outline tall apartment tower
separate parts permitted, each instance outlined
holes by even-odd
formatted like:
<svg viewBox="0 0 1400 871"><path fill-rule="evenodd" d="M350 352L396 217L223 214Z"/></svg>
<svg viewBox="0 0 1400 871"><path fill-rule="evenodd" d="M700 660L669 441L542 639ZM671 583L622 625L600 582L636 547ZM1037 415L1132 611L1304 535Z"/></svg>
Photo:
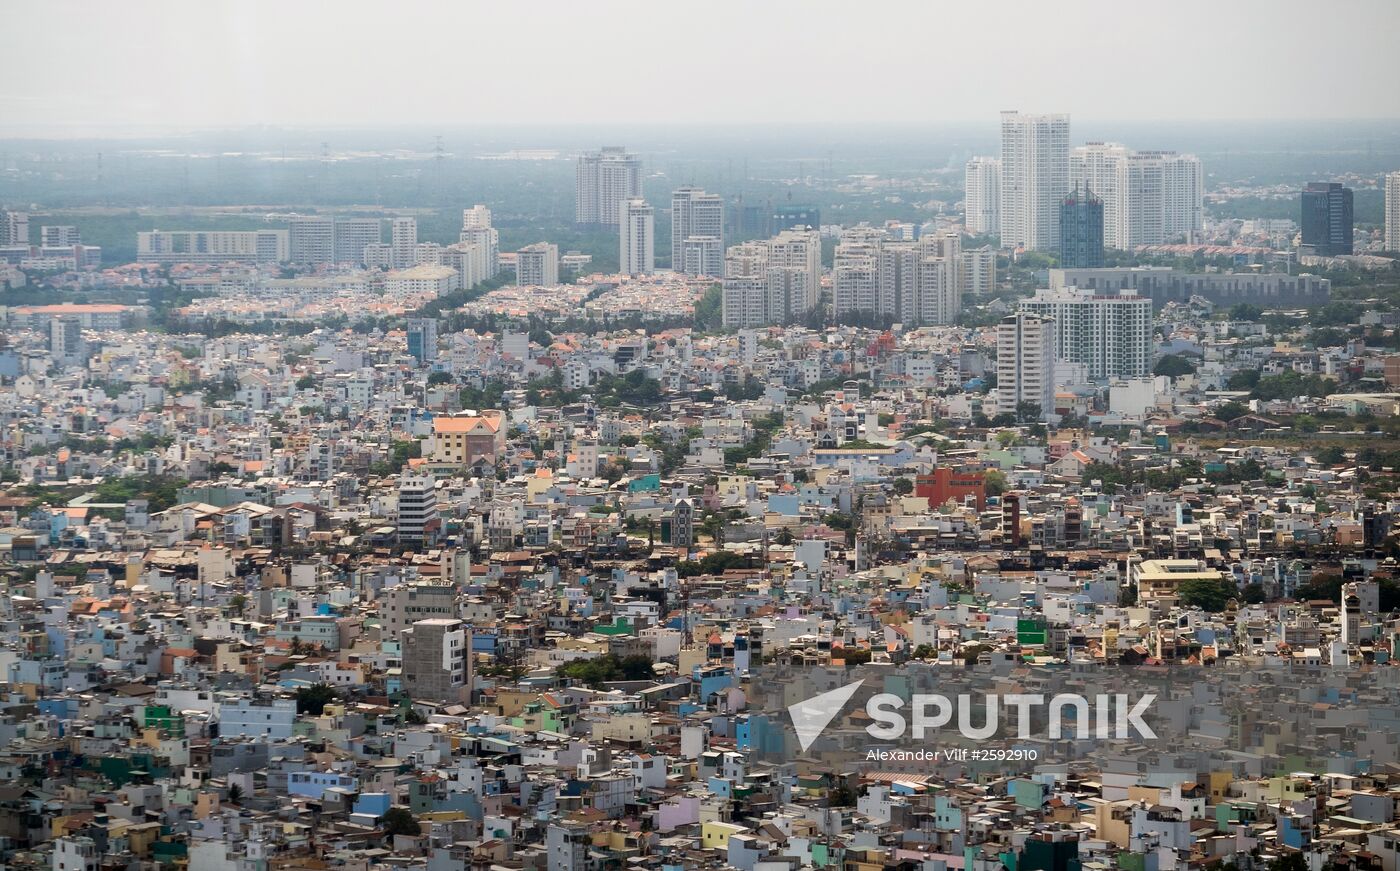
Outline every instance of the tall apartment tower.
<svg viewBox="0 0 1400 871"><path fill-rule="evenodd" d="M76 226L66 225L41 225L40 240L41 247L69 247L82 244L79 230Z"/></svg>
<svg viewBox="0 0 1400 871"><path fill-rule="evenodd" d="M1071 187L1085 187L1104 203L1104 239L1106 247L1125 250L1141 245L1153 245L1177 239L1190 240L1203 229L1203 173L1198 157L1167 151L1134 151L1119 143L1091 142L1072 150L1070 161Z"/></svg>
<svg viewBox="0 0 1400 871"><path fill-rule="evenodd" d="M790 323L800 318L817 306L820 300L820 238L817 230L802 228L784 230L772 239L732 246L726 252L722 313L725 327L746 327Z"/></svg>
<svg viewBox="0 0 1400 871"><path fill-rule="evenodd" d="M721 197L687 185L675 191L672 197L672 227L671 242L672 270L687 274L720 277L723 273L723 234L724 204ZM696 241L691 247L696 262L688 262L687 244L691 239Z"/></svg>
<svg viewBox="0 0 1400 871"><path fill-rule="evenodd" d="M1054 412L1054 323L1051 319L1024 312L1019 312L1002 318L997 328L997 380L998 410L1018 414L1024 403L1034 404L1039 410L1039 420Z"/></svg>
<svg viewBox="0 0 1400 871"><path fill-rule="evenodd" d="M1092 290L1067 287L1038 290L1034 296L1020 303L1019 311L1051 319L1055 322L1055 360L1085 364L1090 378L1097 380L1145 377L1151 372L1153 340L1152 301L1130 289L1112 295Z"/></svg>
<svg viewBox="0 0 1400 871"><path fill-rule="evenodd" d="M472 282L464 281L463 286L469 288L475 284L495 278L499 271L499 234L492 224L491 210L479 204L463 211L463 225L459 237L458 249L470 263L464 271L471 274Z"/></svg>
<svg viewBox="0 0 1400 871"><path fill-rule="evenodd" d="M996 235L1000 233L1001 193L1001 162L998 158L978 156L968 161L965 168L965 224L969 233L979 235Z"/></svg>
<svg viewBox="0 0 1400 871"><path fill-rule="evenodd" d="M1001 156L1000 239L1003 247L1048 251L1057 250L1059 243L1059 203L1070 190L1069 165L1070 119L1066 114L1028 115L1009 110L1001 114Z"/></svg>
<svg viewBox="0 0 1400 871"><path fill-rule="evenodd" d="M654 210L645 200L635 198L622 202L618 216L619 236L619 273L630 275L644 275L654 272Z"/></svg>
<svg viewBox="0 0 1400 871"><path fill-rule="evenodd" d="M394 268L401 269L409 268L417 264L417 228L416 219L409 217L397 217L392 220L391 227L391 239L392 263Z"/></svg>
<svg viewBox="0 0 1400 871"><path fill-rule="evenodd" d="M1086 188L1081 191L1077 185L1075 190L1061 202L1061 229L1060 262L1061 268L1081 268L1102 267L1104 263L1104 206L1102 201Z"/></svg>
<svg viewBox="0 0 1400 871"><path fill-rule="evenodd" d="M1386 174L1384 188L1384 249L1393 252L1400 252L1400 170Z"/></svg>
<svg viewBox="0 0 1400 871"><path fill-rule="evenodd" d="M334 244L334 261L340 263L364 264L364 250L371 245L379 245L382 241L382 223L379 218L346 217L335 219L333 228Z"/></svg>
<svg viewBox="0 0 1400 871"><path fill-rule="evenodd" d="M1195 155L1164 152L1163 178L1164 232L1169 241L1180 238L1188 242L1196 241L1197 235L1204 229L1204 177L1202 163Z"/></svg>
<svg viewBox="0 0 1400 871"><path fill-rule="evenodd" d="M576 224L618 226L621 203L642 197L640 159L621 146L603 147L599 152L580 154L576 168Z"/></svg>
<svg viewBox="0 0 1400 871"><path fill-rule="evenodd" d="M400 479L398 490L397 527L398 537L401 543L427 545L436 540L439 526L435 482L431 476L406 475Z"/></svg>
<svg viewBox="0 0 1400 871"><path fill-rule="evenodd" d="M288 219L288 234L289 256L292 263L307 265L313 265L334 262L335 256L334 221L330 216L294 216Z"/></svg>
<svg viewBox="0 0 1400 871"><path fill-rule="evenodd" d="M0 213L0 244L8 246L28 245L30 241L29 228L29 217L27 213L21 212L4 211Z"/></svg>
<svg viewBox="0 0 1400 871"><path fill-rule="evenodd" d="M1314 182L1307 185L1302 193L1302 209L1301 224L1302 246L1304 252L1321 256L1349 255L1353 253L1353 191L1339 183Z"/></svg>
<svg viewBox="0 0 1400 871"><path fill-rule="evenodd" d="M837 247L833 279L833 309L838 320L871 315L883 320L911 325L949 324L957 320L964 286L961 235L957 233L928 234L916 242L890 239L888 233L865 226L846 231Z"/></svg>
<svg viewBox="0 0 1400 871"><path fill-rule="evenodd" d="M545 242L538 242L521 248L517 254L517 285L522 286L553 286L559 283L558 275L559 255L557 245Z"/></svg>

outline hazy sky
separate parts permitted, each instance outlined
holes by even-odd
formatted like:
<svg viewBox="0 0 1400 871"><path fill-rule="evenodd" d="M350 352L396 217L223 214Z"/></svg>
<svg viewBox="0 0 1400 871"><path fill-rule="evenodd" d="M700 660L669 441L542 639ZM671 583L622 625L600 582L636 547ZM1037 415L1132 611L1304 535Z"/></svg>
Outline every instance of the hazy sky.
<svg viewBox="0 0 1400 871"><path fill-rule="evenodd" d="M1400 0L1170 0L1042 0L883 2L673 0L521 0L429 2L414 0L198 0L83 2L69 0L5 0L0 7L0 133L49 133L60 127L177 126L570 123L934 122L993 120L998 110L1063 111L1087 119L1397 118L1400 110Z"/></svg>

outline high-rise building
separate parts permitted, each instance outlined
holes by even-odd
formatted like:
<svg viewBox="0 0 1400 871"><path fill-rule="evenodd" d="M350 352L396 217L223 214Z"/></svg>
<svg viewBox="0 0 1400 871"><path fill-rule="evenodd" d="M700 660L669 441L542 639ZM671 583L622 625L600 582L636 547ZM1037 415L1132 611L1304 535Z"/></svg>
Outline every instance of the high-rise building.
<svg viewBox="0 0 1400 871"><path fill-rule="evenodd" d="M437 359L438 331L438 321L433 318L412 318L407 321L407 345L408 353L415 358L419 365L423 365L431 363Z"/></svg>
<svg viewBox="0 0 1400 871"><path fill-rule="evenodd" d="M1058 250L1059 242L1059 203L1070 190L1069 165L1070 116L1064 114L1030 115L1009 111L1001 114L1001 155L1000 240L1003 247L1048 251Z"/></svg>
<svg viewBox="0 0 1400 871"><path fill-rule="evenodd" d="M20 212L5 211L0 214L0 245L9 246L29 245L30 241L28 222L29 218L28 213Z"/></svg>
<svg viewBox="0 0 1400 871"><path fill-rule="evenodd" d="M138 232L137 249L137 262L176 263L208 263L241 262L271 263L286 262L289 258L289 230L219 231L166 231L154 230Z"/></svg>
<svg viewBox="0 0 1400 871"><path fill-rule="evenodd" d="M1314 182L1307 185L1302 193L1301 239L1303 252L1320 256L1349 255L1353 253L1353 191L1339 183Z"/></svg>
<svg viewBox="0 0 1400 871"><path fill-rule="evenodd" d="M673 268L687 275L723 277L724 248L722 238L715 236L689 236L683 242L679 261L673 263Z"/></svg>
<svg viewBox="0 0 1400 871"><path fill-rule="evenodd" d="M1023 311L1002 318L997 328L997 384L998 410L1020 415L1028 405L1034 405L1041 420L1054 412L1054 321Z"/></svg>
<svg viewBox="0 0 1400 871"><path fill-rule="evenodd" d="M1152 301L1129 290L1114 294L1066 287L1057 289L1041 289L1031 298L1020 302L1020 311L1051 319L1055 321L1055 356L1057 360L1085 364L1090 378L1097 380L1144 377L1151 372L1153 340Z"/></svg>
<svg viewBox="0 0 1400 871"><path fill-rule="evenodd" d="M401 543L429 545L435 541L439 532L440 522L438 514L435 481L431 476L420 476L405 474L400 480L398 488L397 527L398 537Z"/></svg>
<svg viewBox="0 0 1400 871"><path fill-rule="evenodd" d="M477 204L470 208L463 210L463 230L493 227L491 210L482 204Z"/></svg>
<svg viewBox="0 0 1400 871"><path fill-rule="evenodd" d="M360 260L368 269L391 269L393 264L393 250L389 244L381 242L365 245Z"/></svg>
<svg viewBox="0 0 1400 871"><path fill-rule="evenodd" d="M1103 202L1105 246L1109 248L1128 250L1140 245L1154 245L1178 239L1191 240L1203 228L1203 173L1198 157L1167 151L1136 152L1119 143L1091 142L1072 150L1070 163L1071 187L1086 189Z"/></svg>
<svg viewBox="0 0 1400 871"><path fill-rule="evenodd" d="M378 218L352 217L339 217L334 219L334 261L338 263L349 263L364 264L364 249L369 245L382 243L382 221Z"/></svg>
<svg viewBox="0 0 1400 871"><path fill-rule="evenodd" d="M1062 201L1060 222L1061 226L1060 264L1064 268L1102 267L1104 263L1104 203L1087 189L1081 190L1076 186L1075 190Z"/></svg>
<svg viewBox="0 0 1400 871"><path fill-rule="evenodd" d="M722 198L694 187L687 186L674 191L672 199L672 227L671 242L672 270L688 274L713 276L717 277L723 275L723 239L724 205ZM694 264L687 263L686 242L693 238L715 240L715 244L697 246L696 253L702 257Z"/></svg>
<svg viewBox="0 0 1400 871"><path fill-rule="evenodd" d="M409 217L397 217L392 220L391 227L391 242L393 268L404 269L414 266L417 262L417 228L416 219Z"/></svg>
<svg viewBox="0 0 1400 871"><path fill-rule="evenodd" d="M43 225L41 229L40 243L41 247L69 247L82 244L80 234L76 226L66 225Z"/></svg>
<svg viewBox="0 0 1400 871"><path fill-rule="evenodd" d="M330 263L335 261L335 245L334 220L328 216L298 216L290 217L288 221L289 245L289 257L292 263L307 265Z"/></svg>
<svg viewBox="0 0 1400 871"><path fill-rule="evenodd" d="M953 323L960 312L963 285L963 264L960 233L927 234L916 242L889 239L887 232L860 226L844 234L836 252L833 282L833 308L837 320L848 320L855 316L871 316L886 321L912 325Z"/></svg>
<svg viewBox="0 0 1400 871"><path fill-rule="evenodd" d="M723 319L726 327L746 327L790 323L804 316L819 304L820 298L820 235L815 229L787 229L768 240L731 246L726 253L723 289Z"/></svg>
<svg viewBox="0 0 1400 871"><path fill-rule="evenodd" d="M1400 252L1400 170L1386 175L1384 189L1384 249L1393 252Z"/></svg>
<svg viewBox="0 0 1400 871"><path fill-rule="evenodd" d="M492 225L491 211L483 205L477 205L463 211L463 225L456 248L462 252L461 258L464 262L462 284L463 288L470 288L481 282L494 278L499 273L499 233Z"/></svg>
<svg viewBox="0 0 1400 871"><path fill-rule="evenodd" d="M559 255L557 245L545 242L539 242L523 247L517 254L517 284L521 286L553 286L559 283L558 277Z"/></svg>
<svg viewBox="0 0 1400 871"><path fill-rule="evenodd" d="M618 216L619 236L619 273L629 275L644 275L654 272L654 210L645 200L634 198L623 202Z"/></svg>
<svg viewBox="0 0 1400 871"><path fill-rule="evenodd" d="M471 631L462 620L454 618L432 618L417 621L401 633L403 689L410 698L465 703L470 701L472 679Z"/></svg>
<svg viewBox="0 0 1400 871"><path fill-rule="evenodd" d="M49 348L52 359L61 366L70 366L84 363L87 357L85 341L83 337L81 319L76 316L60 316L49 319Z"/></svg>
<svg viewBox="0 0 1400 871"><path fill-rule="evenodd" d="M996 235L1000 233L1001 191L1001 162L998 158L978 156L968 161L965 168L965 195L964 199L965 225L969 233L979 235Z"/></svg>
<svg viewBox="0 0 1400 871"><path fill-rule="evenodd" d="M964 296L987 296L996 290L996 276L997 252L989 245L981 248L965 250L962 254L962 292Z"/></svg>
<svg viewBox="0 0 1400 871"><path fill-rule="evenodd" d="M618 226L620 207L622 203L642 196L640 159L621 146L603 147L600 151L579 155L576 170L576 220L577 224Z"/></svg>

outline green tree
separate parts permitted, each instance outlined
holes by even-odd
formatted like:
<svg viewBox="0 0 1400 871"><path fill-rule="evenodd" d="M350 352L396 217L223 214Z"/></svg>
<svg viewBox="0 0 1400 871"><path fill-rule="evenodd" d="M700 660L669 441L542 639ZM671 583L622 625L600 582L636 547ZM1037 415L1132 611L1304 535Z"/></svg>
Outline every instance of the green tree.
<svg viewBox="0 0 1400 871"><path fill-rule="evenodd" d="M1216 418L1227 423L1243 416L1249 414L1249 408L1242 403L1235 401L1228 401L1216 407L1214 413Z"/></svg>
<svg viewBox="0 0 1400 871"><path fill-rule="evenodd" d="M418 836L421 832L418 820L409 809L402 807L391 807L383 816L381 822L386 836L391 838L398 835L411 836Z"/></svg>
<svg viewBox="0 0 1400 871"><path fill-rule="evenodd" d="M1218 580L1198 578L1181 582L1177 588L1178 602L1185 607L1196 607L1211 613L1223 611L1230 598L1236 597L1236 589L1233 583L1223 579Z"/></svg>
<svg viewBox="0 0 1400 871"><path fill-rule="evenodd" d="M307 714L313 716L318 716L323 713L325 706L339 698L338 694L334 688L326 684L315 684L310 686L299 688L296 693L297 709L299 714Z"/></svg>
<svg viewBox="0 0 1400 871"><path fill-rule="evenodd" d="M1157 376L1166 376L1174 378L1194 373L1196 368L1191 362L1182 356L1174 354L1168 354L1159 359L1153 369L1153 374Z"/></svg>

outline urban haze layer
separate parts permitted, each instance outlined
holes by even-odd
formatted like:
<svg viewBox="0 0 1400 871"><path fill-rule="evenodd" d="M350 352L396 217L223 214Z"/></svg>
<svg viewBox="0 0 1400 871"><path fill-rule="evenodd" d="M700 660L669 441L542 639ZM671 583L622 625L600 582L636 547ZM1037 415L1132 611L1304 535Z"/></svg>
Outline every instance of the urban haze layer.
<svg viewBox="0 0 1400 871"><path fill-rule="evenodd" d="M1041 104L963 124L885 126L275 128L0 141L0 868L69 871L453 870L1012 871L1397 871L1400 827L1400 121L1085 124Z"/></svg>

